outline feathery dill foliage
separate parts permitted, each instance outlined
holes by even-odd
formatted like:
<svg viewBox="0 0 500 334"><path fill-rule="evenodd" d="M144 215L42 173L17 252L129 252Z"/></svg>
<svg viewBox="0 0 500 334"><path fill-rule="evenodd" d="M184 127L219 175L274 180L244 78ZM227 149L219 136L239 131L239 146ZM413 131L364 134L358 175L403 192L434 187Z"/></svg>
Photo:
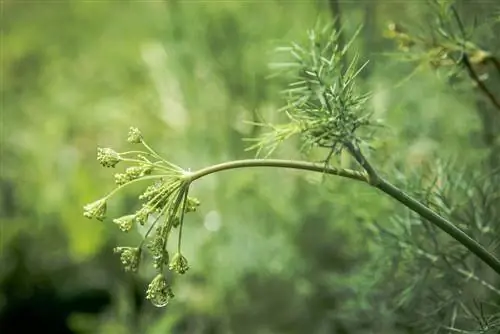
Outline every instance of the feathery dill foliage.
<svg viewBox="0 0 500 334"><path fill-rule="evenodd" d="M461 247L427 220L403 208L390 218L390 227L375 222L374 236L388 249L384 262L395 264L392 269L382 268L380 287L389 278L393 281L391 305L399 314L399 322L419 332L428 333L500 333L500 293L498 277L491 274L472 254ZM428 65L439 74L444 74L450 84L455 87L460 83L471 82L478 92L486 98L495 109L500 110L499 99L490 86L491 70L500 75L500 61L498 56L473 42L474 34L478 26L477 20L468 26L460 16L453 1L430 0L430 30L422 35L396 24L391 24L385 36L397 41L401 59L419 63L416 71ZM500 229L497 223L500 219L500 198L498 192L500 181L498 170L492 170L491 166L481 166L456 168L455 164L435 162L414 175L404 175L395 170L392 174L399 176L398 185L405 188L418 200L444 217L455 222L457 226L482 244L493 254L498 253ZM481 24L492 24L486 21Z"/></svg>
<svg viewBox="0 0 500 334"><path fill-rule="evenodd" d="M97 160L105 168L115 168L119 163L132 165L125 169L124 173L115 173L116 188L103 198L84 206L84 217L93 218L103 221L106 216L107 202L122 189L132 184L143 181L149 184L138 198L142 205L135 213L112 219L121 231L126 232L131 231L134 225L149 226L143 240L137 247L117 247L113 250L118 254L126 271L137 272L141 261L141 256L146 248L152 258L153 266L157 274L148 286L146 297L154 305L160 307L165 306L174 295L170 286L165 277L165 268L183 275L189 268L187 260L181 253L181 242L184 213L195 212L199 204L198 200L188 196L190 184L190 173L164 159L148 146L137 128L131 127L127 141L134 144L141 144L145 150L131 151L119 153L110 148L97 148ZM177 252L170 258L167 248L167 243L174 228L178 230Z"/></svg>
<svg viewBox="0 0 500 334"><path fill-rule="evenodd" d="M500 290L497 277L492 275L473 255L428 221L408 210L401 208L392 216L388 218L389 224L375 221L370 226L372 235L386 250L377 263L387 263L375 269L378 273L374 276L381 278L375 285L375 290L385 291L392 297L384 299L388 308L395 311L399 323L423 333L498 333L500 329ZM458 168L452 162L442 163L438 161L425 166L419 171L409 176L399 174L398 184L406 187L417 199L444 217L456 222L459 227L494 252L500 244L499 236L500 228L496 223L500 216L500 209L497 204L499 199L496 184L500 184L500 174L496 172L485 175L479 171L464 167ZM372 300L380 300L375 292ZM391 285L387 286L387 281L391 281Z"/></svg>
<svg viewBox="0 0 500 334"><path fill-rule="evenodd" d="M477 19L471 24L466 24L459 14L455 6L455 1L428 0L430 12L428 31L418 33L402 26L398 23L391 23L385 33L386 37L395 41L398 45L399 53L393 54L403 61L410 61L418 64L414 74L428 66L444 77L454 86L470 81L487 97L495 108L500 109L500 99L487 84L489 75L487 66L491 65L500 76L500 59L497 55L473 42L474 36L479 26ZM487 20L481 24L493 24Z"/></svg>
<svg viewBox="0 0 500 334"><path fill-rule="evenodd" d="M370 119L371 114L366 110L365 104L370 95L358 92L355 82L357 76L368 63L358 64L359 57L356 53L345 69L343 65L348 56L348 51L360 29L344 47L339 46L340 31L336 31L331 24L322 28L318 26L308 32L306 42L301 45L294 43L286 47L281 47L277 49L279 55L285 54L283 61L271 64L271 68L277 71L276 75L285 78L290 82L283 92L286 99L286 105L279 111L286 115L288 123L278 125L266 123L254 123L259 126L271 129L257 138L246 139L255 142L248 150L256 149L259 156L263 151L267 157L285 140L295 135L299 135L302 142L302 150L308 150L314 147L325 148L330 150L326 163L332 155L340 153L343 148L357 146L365 139L359 130L374 124Z"/></svg>

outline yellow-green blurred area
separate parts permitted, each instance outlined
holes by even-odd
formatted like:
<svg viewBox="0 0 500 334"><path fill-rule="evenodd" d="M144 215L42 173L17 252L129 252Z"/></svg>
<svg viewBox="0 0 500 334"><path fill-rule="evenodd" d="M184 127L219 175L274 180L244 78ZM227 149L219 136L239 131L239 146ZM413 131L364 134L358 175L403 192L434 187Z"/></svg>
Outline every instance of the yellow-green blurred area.
<svg viewBox="0 0 500 334"><path fill-rule="evenodd" d="M142 240L138 232L122 233L109 218L103 222L83 218L82 206L102 197L114 188L113 175L119 170L102 168L96 161L96 146L113 147L116 151L134 149L125 141L130 125L140 128L149 145L170 161L191 170L230 160L254 157L243 138L257 135L259 130L244 120L258 121L260 116L279 123L278 109L285 103L279 93L287 83L281 78L270 78L274 48L295 41L301 41L318 20L329 22L333 16L328 1L6 1L2 1L2 87L0 215L0 312L1 334L23 333L32 327L50 333L376 333L376 327L402 334L391 319L353 318L377 308L368 297L372 291L371 259L383 251L365 230L372 220L383 222L397 204L370 188L344 180L275 169L239 169L209 176L194 183L192 192L202 203L197 213L186 217L183 246L191 267L187 274L172 281L175 298L166 308L155 308L145 300L145 290L154 273L146 268L137 274L125 273L112 247L137 245ZM409 167L436 156L458 156L461 162L475 161L482 156L482 124L471 88L455 93L427 67L396 87L416 67L384 55L397 47L382 36L388 21L416 19L426 11L425 2L371 1L340 2L346 39L363 23L364 27L351 48L370 64L358 79L361 90L375 92L369 106L389 127L377 138L375 158L381 170L398 162ZM110 201L108 217L117 217L136 210L141 187L133 188ZM274 156L282 158L301 157L295 148L287 146ZM468 4L477 15L489 11L488 3L477 5Z"/></svg>

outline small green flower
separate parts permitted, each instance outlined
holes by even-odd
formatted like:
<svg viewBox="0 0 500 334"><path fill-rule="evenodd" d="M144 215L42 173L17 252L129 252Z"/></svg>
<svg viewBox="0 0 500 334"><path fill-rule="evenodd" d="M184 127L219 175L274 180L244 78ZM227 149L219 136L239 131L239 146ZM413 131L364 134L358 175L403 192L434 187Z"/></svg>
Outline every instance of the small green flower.
<svg viewBox="0 0 500 334"><path fill-rule="evenodd" d="M118 247L114 248L114 253L120 254L120 259L122 263L124 266L125 271L128 271L137 272L140 260L140 254L141 252L139 248L135 247Z"/></svg>
<svg viewBox="0 0 500 334"><path fill-rule="evenodd" d="M118 173L114 175L115 179L115 183L119 186L123 185L130 181L128 175L126 174L120 173Z"/></svg>
<svg viewBox="0 0 500 334"><path fill-rule="evenodd" d="M163 191L163 187L166 185L164 180L160 179L151 185L147 187L143 194L142 193L139 197L140 200L149 200L153 199L156 195L162 191Z"/></svg>
<svg viewBox="0 0 500 334"><path fill-rule="evenodd" d="M180 224L180 218L177 216L171 218L172 220L172 224L173 228L177 228Z"/></svg>
<svg viewBox="0 0 500 334"><path fill-rule="evenodd" d="M105 216L107 208L107 204L106 199L101 199L91 203L90 203L84 206L84 211L83 215L88 218L90 219L95 218L101 221L105 220Z"/></svg>
<svg viewBox="0 0 500 334"><path fill-rule="evenodd" d="M150 214L154 212L154 210L151 206L147 204L143 204L143 205L140 210L137 211L134 216L136 220L139 224L144 225L147 221L148 218Z"/></svg>
<svg viewBox="0 0 500 334"><path fill-rule="evenodd" d="M184 274L189 268L188 262L187 260L181 253L177 252L173 257L171 262L169 266L169 269L174 271L180 274Z"/></svg>
<svg viewBox="0 0 500 334"><path fill-rule="evenodd" d="M125 172L125 174L130 178L128 179L133 180L151 173L152 169L150 166L131 166L133 167L128 167Z"/></svg>
<svg viewBox="0 0 500 334"><path fill-rule="evenodd" d="M120 230L121 230L124 232L128 232L132 229L134 218L135 220L135 215L127 215L113 220L113 222L119 226Z"/></svg>
<svg viewBox="0 0 500 334"><path fill-rule="evenodd" d="M97 150L97 159L100 164L105 167L115 167L117 163L121 161L122 159L118 153L112 149L110 148L104 148L98 147Z"/></svg>
<svg viewBox="0 0 500 334"><path fill-rule="evenodd" d="M128 167L125 172L126 173L119 173L115 174L115 183L120 186L125 184L133 180L137 179L146 175L150 175L153 170L154 169L150 166L146 165L142 165L140 166L136 166Z"/></svg>
<svg viewBox="0 0 500 334"><path fill-rule="evenodd" d="M130 143L141 143L143 138L142 135L142 134L138 128L134 127L130 127L127 140Z"/></svg>
<svg viewBox="0 0 500 334"><path fill-rule="evenodd" d="M169 254L167 250L162 249L160 253L154 255L153 258L153 266L155 269L159 269L163 268L163 265L168 264L169 260Z"/></svg>
<svg viewBox="0 0 500 334"><path fill-rule="evenodd" d="M191 197L188 196L185 211L185 213L194 212L196 211L198 206L200 206L200 202L197 198Z"/></svg>
<svg viewBox="0 0 500 334"><path fill-rule="evenodd" d="M143 170L141 167L135 166L131 166L133 167L128 167L125 172L125 174L129 176L130 179L136 179L142 176L143 174Z"/></svg>
<svg viewBox="0 0 500 334"><path fill-rule="evenodd" d="M148 286L146 293L146 299L150 301L154 306L159 307L163 307L167 305L172 298L174 298L174 295L170 287L163 274L158 274L151 282Z"/></svg>
<svg viewBox="0 0 500 334"><path fill-rule="evenodd" d="M167 231L164 225L160 225L156 228L156 232L151 241L146 245L149 250L153 258L153 265L155 269L162 269L164 265L169 263L169 252L165 249L167 236L165 234Z"/></svg>

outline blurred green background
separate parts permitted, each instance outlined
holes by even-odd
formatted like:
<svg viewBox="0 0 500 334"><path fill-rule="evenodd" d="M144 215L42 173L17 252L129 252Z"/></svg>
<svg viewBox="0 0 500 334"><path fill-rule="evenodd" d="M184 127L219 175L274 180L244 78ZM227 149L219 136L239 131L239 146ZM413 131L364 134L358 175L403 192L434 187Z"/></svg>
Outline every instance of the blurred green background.
<svg viewBox="0 0 500 334"><path fill-rule="evenodd" d="M143 298L152 273L125 274L111 248L119 244L139 243L139 233L123 234L109 221L86 220L81 207L113 189L113 171L101 168L95 160L97 144L124 150L129 126L139 127L150 145L167 158L183 167L194 169L225 161L252 157L242 139L256 134L256 128L243 122L261 115L278 121L275 111L283 105L279 92L286 83L279 79L269 79L273 48L302 38L318 19L327 22L334 16L327 1L26 1L2 1L2 100L0 211L0 313L1 333L22 333L31 325L50 333L382 333L397 327L381 302L373 302L373 290L378 278L371 270L379 253L384 251L364 229L372 220L383 221L396 205L370 188L339 179L321 180L320 176L282 170L256 169L225 172L202 179L194 185L194 194L202 201L198 213L187 217L184 243L191 270L173 285L177 296L167 308L156 309ZM379 140L379 168L399 162L410 167L437 156L458 156L462 163L479 160L488 148L482 139L486 123L478 116L474 92L469 89L458 94L429 70L421 71L395 89L394 85L409 75L414 66L381 54L395 50L395 44L382 36L389 21L417 21L427 13L425 1L341 1L342 20L347 38L363 23L364 27L353 48L370 63L359 82L363 89L375 92L370 106L390 127ZM117 215L134 209L135 193L131 192L114 200L110 210ZM493 3L461 2L470 17L490 12ZM300 154L289 146L276 156L293 159ZM484 40L495 36L493 31L484 32Z"/></svg>

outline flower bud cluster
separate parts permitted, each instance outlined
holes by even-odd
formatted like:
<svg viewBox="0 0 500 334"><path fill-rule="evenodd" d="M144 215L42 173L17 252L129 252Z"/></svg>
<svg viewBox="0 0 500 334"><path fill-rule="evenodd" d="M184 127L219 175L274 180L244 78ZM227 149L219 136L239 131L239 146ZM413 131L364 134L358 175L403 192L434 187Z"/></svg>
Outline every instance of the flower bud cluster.
<svg viewBox="0 0 500 334"><path fill-rule="evenodd" d="M123 265L125 270L128 271L137 272L139 265L141 252L139 248L135 247L116 247L114 250L115 253L120 254L120 259Z"/></svg>
<svg viewBox="0 0 500 334"><path fill-rule="evenodd" d="M115 174L115 183L119 186L123 185L129 182L150 174L151 174L153 170L152 166L145 164L143 164L139 166L134 166L130 167L125 170L125 173L119 173Z"/></svg>
<svg viewBox="0 0 500 334"><path fill-rule="evenodd" d="M180 252L183 220L185 213L194 212L200 204L197 199L188 196L190 181L189 174L177 166L165 160L147 145L139 129L131 127L128 134L127 141L134 144L142 144L146 150L119 153L112 149L99 147L97 151L97 160L103 167L110 168L116 167L118 163L132 165L125 168L124 172L114 174L117 187L105 197L84 206L83 215L90 219L94 218L101 221L105 221L108 202L110 198L123 188L136 183L149 180L148 185L139 197L142 205L135 213L127 214L112 220L122 232L130 232L136 224L143 226L147 230L142 241L138 247L115 247L114 252L118 254L125 271L137 272L139 268L143 246L145 246L152 257L153 266L157 274L149 285L145 297L158 307L165 306L174 295L170 286L167 282L163 272L166 267L175 273L184 274L189 268L187 259ZM178 249L171 260L167 249L167 244L171 232L174 228L178 228Z"/></svg>
<svg viewBox="0 0 500 334"><path fill-rule="evenodd" d="M150 300L153 305L157 307L165 307L174 296L171 288L163 274L158 274L151 282L148 287L146 293L146 299Z"/></svg>

